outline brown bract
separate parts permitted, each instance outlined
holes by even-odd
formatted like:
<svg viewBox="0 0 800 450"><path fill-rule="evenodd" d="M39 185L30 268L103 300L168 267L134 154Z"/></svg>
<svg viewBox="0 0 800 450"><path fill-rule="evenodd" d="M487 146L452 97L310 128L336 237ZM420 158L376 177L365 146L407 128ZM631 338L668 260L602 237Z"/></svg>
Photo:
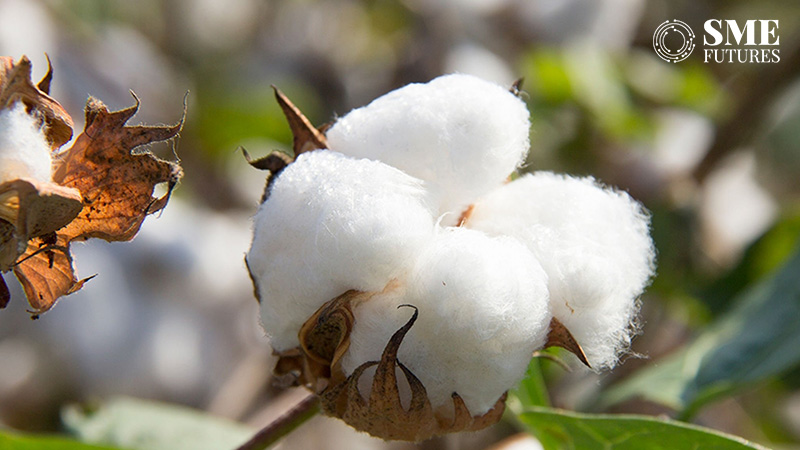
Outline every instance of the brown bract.
<svg viewBox="0 0 800 450"><path fill-rule="evenodd" d="M267 182L261 199L261 203L265 202L268 197L272 184L282 170L294 161L296 157L303 153L319 149L324 149L328 146L324 132L329 127L328 123L316 129L310 121L277 87L273 86L275 97L287 120L293 136L293 157L279 151L274 151L265 157L255 160L243 149L243 154L247 162L253 167L260 170L268 171Z"/></svg>
<svg viewBox="0 0 800 450"><path fill-rule="evenodd" d="M51 308L60 297L78 291L88 279L79 280L75 274L69 249L70 242L95 237L110 241L125 241L134 238L146 216L163 208L182 174L179 164L159 159L141 147L172 138L179 133L184 120L173 126L127 126L127 121L138 111L139 101L134 94L135 106L111 113L99 100L90 98L85 109L86 123L84 130L66 152L58 149L72 137L72 120L59 104L47 94L52 76L52 69L37 86L30 81L30 61L24 57L16 64L8 57L0 60L0 110L20 100L32 116L42 118L45 125L45 134L54 152L52 183L47 183L26 179L11 180L0 185L0 272L13 270L25 290L34 318ZM7 304L9 295L6 284L0 278L0 309ZM154 186L167 182L167 193L159 198L153 197Z"/></svg>
<svg viewBox="0 0 800 450"><path fill-rule="evenodd" d="M48 72L42 80L35 86L31 80L32 64L28 58L23 56L18 63L14 63L12 58L6 57L0 57L0 109L8 107L17 101L22 101L29 111L34 110L43 117L46 124L45 134L52 149L57 149L69 141L73 133L73 122L70 116L57 101L48 95L52 76L52 67L48 64Z"/></svg>
<svg viewBox="0 0 800 450"><path fill-rule="evenodd" d="M346 377L339 362L348 349L350 334L355 323L352 311L361 302L368 301L375 293L349 291L323 305L302 327L299 335L301 348L280 355L276 373L280 375L293 371L299 375L298 381L317 393L320 398L322 410L327 414L341 419L356 429L387 440L421 441L438 435L462 431L475 431L496 423L501 417L505 407L505 395L498 399L493 408L483 415L473 416L457 392L452 395L453 408L433 408L424 386L414 373L398 360L397 354L402 341L417 319L418 311L411 305L401 305L414 308L414 313L405 325L395 332L386 345L380 361L366 361ZM368 398L359 391L359 380L370 367L376 368ZM410 387L409 407L403 407L397 376L398 367Z"/></svg>
<svg viewBox="0 0 800 450"><path fill-rule="evenodd" d="M557 346L565 349L572 353L585 365L590 368L591 367L585 354L582 348L568 329L557 319L553 317L550 323L550 329L547 337L548 339L544 348Z"/></svg>

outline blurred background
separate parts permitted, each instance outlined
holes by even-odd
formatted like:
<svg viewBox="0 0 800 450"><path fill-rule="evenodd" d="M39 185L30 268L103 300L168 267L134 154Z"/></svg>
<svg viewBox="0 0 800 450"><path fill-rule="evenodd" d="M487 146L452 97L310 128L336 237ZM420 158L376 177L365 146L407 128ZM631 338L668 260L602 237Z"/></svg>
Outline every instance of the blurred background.
<svg viewBox="0 0 800 450"><path fill-rule="evenodd" d="M53 310L32 322L17 281L3 274L12 290L12 303L0 313L0 426L29 431L60 431L62 406L121 395L179 403L260 428L302 397L302 391L282 387L269 375L275 360L258 324L258 311L243 261L250 239L250 220L263 189L264 174L251 168L236 149L243 145L254 157L289 147L291 135L269 85L279 86L318 126L399 86L453 72L471 73L507 86L524 76L523 94L532 114L531 152L524 170L551 170L594 177L627 190L650 209L659 256L658 275L643 299L643 333L633 344L636 354L612 373L597 375L575 366L569 374L553 364L544 371L553 404L568 409L675 415L675 409L638 396L602 408L596 400L601 392L682 349L732 309L738 296L788 262L796 250L800 227L800 3L783 1L507 0L319 0L137 0L0 0L0 55L31 58L36 81L47 72L47 52L55 69L52 94L76 120L76 135L83 128L83 107L90 94L116 110L133 104L130 89L142 100L135 124L178 123L188 91L188 119L177 142L152 147L162 158L178 154L186 174L164 213L148 218L133 243L111 244L95 240L73 246L78 276L98 275L79 292L61 300ZM786 354L779 368L705 405L692 420L778 448L800 448L800 360ZM780 62L774 64L704 63L701 44L687 60L672 64L659 59L652 47L653 32L663 21L684 20L700 38L707 19L779 19ZM352 431L338 421L316 417L282 444L282 448L412 448L410 444L388 444ZM444 437L420 444L420 448L488 448L516 431L510 421L478 433ZM794 317L771 342L799 344L800 317ZM794 291L785 301L800 303L800 293Z"/></svg>

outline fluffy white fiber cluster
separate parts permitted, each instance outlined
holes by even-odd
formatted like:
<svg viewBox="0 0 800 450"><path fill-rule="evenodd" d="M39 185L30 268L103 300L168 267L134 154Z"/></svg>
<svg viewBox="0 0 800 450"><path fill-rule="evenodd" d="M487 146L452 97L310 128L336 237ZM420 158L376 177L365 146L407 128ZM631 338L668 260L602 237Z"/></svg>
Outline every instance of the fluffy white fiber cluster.
<svg viewBox="0 0 800 450"><path fill-rule="evenodd" d="M388 164L424 181L427 190L433 194L439 214L457 213L443 218L446 223L456 222L459 213L476 199L502 183L524 159L529 146L529 114L524 102L502 87L471 76L450 75L437 78L426 84L411 84L382 96L364 107L352 111L337 121L326 134L330 149L350 156L375 160Z"/></svg>
<svg viewBox="0 0 800 450"><path fill-rule="evenodd" d="M590 178L579 179L539 172L505 183L528 152L529 115L525 103L504 88L468 75L445 75L426 84L414 84L398 89L339 119L327 133L329 148L304 154L280 173L255 217L253 244L246 258L261 298L262 321L276 351L297 347L299 327L326 302L351 289L380 293L355 307L355 323L341 367L348 373L367 361L378 361L389 337L409 319L411 313L400 304L417 306L420 315L401 345L398 357L423 383L434 408L452 408L451 393L458 392L473 415L485 413L522 378L533 352L544 346L553 316L570 330L595 368L612 367L628 346L637 309L637 300L654 272L654 253L646 211L625 193L603 187ZM461 227L453 226L471 204L474 210Z"/></svg>
<svg viewBox="0 0 800 450"><path fill-rule="evenodd" d="M48 182L51 178L51 150L41 128L36 119L27 113L24 106L21 102L17 102L13 107L0 110L0 183L20 178L30 178L43 182Z"/></svg>
<svg viewBox="0 0 800 450"><path fill-rule="evenodd" d="M298 346L298 332L303 323L324 303L351 289L366 291L381 291L389 281L402 275L404 269L430 238L434 223L429 197L420 181L396 169L376 161L356 160L331 151L316 151L300 155L295 162L286 167L272 186L268 199L260 207L257 213L252 246L247 256L248 264L260 291L263 325L271 337L271 344L278 352Z"/></svg>

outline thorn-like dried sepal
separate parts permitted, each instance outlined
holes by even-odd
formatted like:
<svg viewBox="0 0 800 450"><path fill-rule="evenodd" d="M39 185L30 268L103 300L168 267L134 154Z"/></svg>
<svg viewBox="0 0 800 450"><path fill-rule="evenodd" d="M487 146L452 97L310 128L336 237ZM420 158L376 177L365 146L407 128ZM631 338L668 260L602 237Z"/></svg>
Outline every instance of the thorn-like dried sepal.
<svg viewBox="0 0 800 450"><path fill-rule="evenodd" d="M273 86L276 98L288 121L293 137L293 149L295 157L301 154L312 150L328 148L327 140L323 132L314 127L306 117L277 87Z"/></svg>
<svg viewBox="0 0 800 450"><path fill-rule="evenodd" d="M522 88L525 79L524 77L520 77L512 83L511 87L509 91L516 96L519 97L521 96Z"/></svg>
<svg viewBox="0 0 800 450"><path fill-rule="evenodd" d="M328 144L324 133L331 124L326 124L316 129L297 106L295 106L277 87L273 86L275 97L287 120L293 136L293 148L294 156L290 156L280 151L274 151L265 157L253 160L245 148L241 148L246 161L253 167L260 170L270 171L260 203L265 203L269 195L272 184L279 174L301 154L314 150L327 148Z"/></svg>
<svg viewBox="0 0 800 450"><path fill-rule="evenodd" d="M257 169L269 172L264 190L261 198L260 203L264 203L267 199L272 185L277 176L290 164L294 161L294 158L280 151L274 151L264 157L257 159L253 159L247 151L247 150L241 147L243 155L248 164Z"/></svg>
<svg viewBox="0 0 800 450"><path fill-rule="evenodd" d="M271 172L273 176L280 172L294 160L292 157L280 151L275 151L264 157L257 159L252 158L247 150L242 147L241 149L244 157L248 164L257 169Z"/></svg>
<svg viewBox="0 0 800 450"><path fill-rule="evenodd" d="M420 441L434 436L452 432L477 430L498 422L504 409L505 394L500 398L492 409L480 416L473 416L457 393L452 394L453 410L448 411L443 408L433 409L424 386L415 374L398 360L397 354L404 338L418 317L418 310L411 305L400 305L414 308L414 313L407 323L395 332L385 347L380 361L369 361L356 368L350 376L344 378L339 367L339 360L349 346L349 335L354 322L352 312L353 302L367 300L371 294L351 291L326 304L304 325L300 335L303 364L303 379L310 384L323 387L318 390L323 411L327 414L341 419L356 429L387 440ZM400 369L410 386L411 396L408 408L403 407L397 378L396 368ZM377 365L369 395L366 399L358 389L359 380L366 370ZM282 357L278 365L284 369L298 367L297 354Z"/></svg>
<svg viewBox="0 0 800 450"><path fill-rule="evenodd" d="M547 337L548 339L545 348L555 346L563 348L571 352L585 365L590 368L592 368L582 348L567 328L557 319L553 317L550 323L550 330Z"/></svg>

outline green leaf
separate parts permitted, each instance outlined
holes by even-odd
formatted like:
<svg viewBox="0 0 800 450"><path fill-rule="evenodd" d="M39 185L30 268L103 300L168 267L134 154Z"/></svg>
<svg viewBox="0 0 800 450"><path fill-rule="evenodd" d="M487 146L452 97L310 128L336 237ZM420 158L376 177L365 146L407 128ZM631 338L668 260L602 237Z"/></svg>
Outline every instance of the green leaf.
<svg viewBox="0 0 800 450"><path fill-rule="evenodd" d="M2 432L0 435L0 449L5 450L118 450L116 448L86 444L70 439L54 436L44 436L26 435L15 433Z"/></svg>
<svg viewBox="0 0 800 450"><path fill-rule="evenodd" d="M557 104L570 100L573 95L571 84L564 61L560 53L553 49L545 48L539 48L529 53L524 60L522 65L526 74L526 79L535 96L552 104Z"/></svg>
<svg viewBox="0 0 800 450"><path fill-rule="evenodd" d="M136 450L145 450L223 450L235 448L249 439L257 431L243 425L223 419L214 417L192 409L130 398L116 398L105 403L99 409L87 413L77 406L68 407L63 414L63 420L68 429L82 440L88 442L125 447Z"/></svg>
<svg viewBox="0 0 800 450"><path fill-rule="evenodd" d="M775 274L739 295L732 310L722 316L686 348L640 372L628 380L606 391L601 400L601 405L606 406L637 396L665 404L683 412L684 417L690 417L703 405L722 396L784 372L800 364L800 290L800 251L795 251L793 257Z"/></svg>
<svg viewBox="0 0 800 450"><path fill-rule="evenodd" d="M697 426L675 421L646 416L628 415L606 415L582 414L547 408L533 408L519 415L521 421L540 441L546 450L587 449L626 450L638 450L642 449L655 450L709 449L722 450L764 449L765 448L740 438Z"/></svg>
<svg viewBox="0 0 800 450"><path fill-rule="evenodd" d="M532 358L524 379L513 389L508 394L508 398L506 404L508 409L517 415L526 410L532 407L543 406L545 407L550 406L550 402L547 388L545 383L539 358Z"/></svg>

